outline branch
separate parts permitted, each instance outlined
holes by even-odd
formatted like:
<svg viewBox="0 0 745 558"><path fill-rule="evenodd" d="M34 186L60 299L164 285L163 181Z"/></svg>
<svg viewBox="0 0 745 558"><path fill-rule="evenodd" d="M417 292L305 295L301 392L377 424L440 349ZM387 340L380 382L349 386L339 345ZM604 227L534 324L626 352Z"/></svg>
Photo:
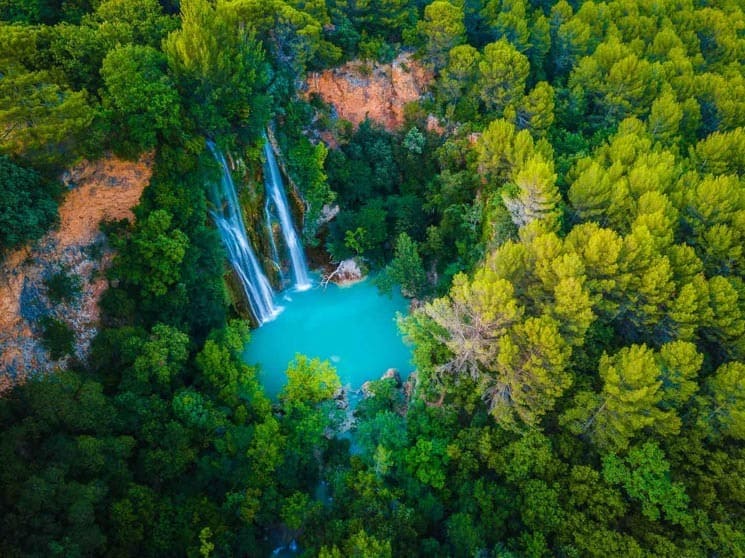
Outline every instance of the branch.
<svg viewBox="0 0 745 558"><path fill-rule="evenodd" d="M326 276L321 280L320 284L324 289L325 290L328 284L333 277L340 273L341 270L344 262L340 262L332 273Z"/></svg>

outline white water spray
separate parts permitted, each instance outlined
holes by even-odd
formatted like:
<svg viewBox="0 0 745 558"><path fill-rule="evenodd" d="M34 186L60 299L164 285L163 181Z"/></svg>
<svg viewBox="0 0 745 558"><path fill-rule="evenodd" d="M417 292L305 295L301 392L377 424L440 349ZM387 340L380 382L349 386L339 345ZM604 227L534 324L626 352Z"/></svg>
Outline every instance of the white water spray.
<svg viewBox="0 0 745 558"><path fill-rule="evenodd" d="M222 173L220 184L213 186L211 193L214 208L210 212L226 248L228 258L240 281L254 316L260 325L276 317L283 308L275 306L273 290L254 252L247 235L235 188L230 171L223 155L213 143L208 140L207 145L221 167Z"/></svg>
<svg viewBox="0 0 745 558"><path fill-rule="evenodd" d="M267 190L275 207L285 242L289 252L296 289L301 291L311 288L312 284L309 276L303 248L295 229L289 209L280 172L270 144L266 141L264 147L266 157L265 174L265 182Z"/></svg>

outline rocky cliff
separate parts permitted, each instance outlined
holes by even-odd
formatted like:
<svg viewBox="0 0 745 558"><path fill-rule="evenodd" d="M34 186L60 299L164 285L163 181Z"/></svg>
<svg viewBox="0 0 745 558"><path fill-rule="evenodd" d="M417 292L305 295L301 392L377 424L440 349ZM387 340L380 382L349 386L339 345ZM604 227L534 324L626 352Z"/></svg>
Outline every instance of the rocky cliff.
<svg viewBox="0 0 745 558"><path fill-rule="evenodd" d="M74 334L74 357L84 359L96 330L99 317L98 300L108 284L103 274L113 255L99 229L102 220L133 219L132 209L137 203L152 174L152 157L143 157L139 162L129 162L110 157L94 162L85 162L66 172L63 178L69 189L60 208L60 227L34 244L9 254L0 267L0 393L35 372L46 372L65 367L70 359L52 360L41 342L41 319L52 318L67 325ZM50 298L44 281L61 272L75 278L78 285L76 296L62 302L53 302Z"/></svg>
<svg viewBox="0 0 745 558"><path fill-rule="evenodd" d="M307 81L307 95L318 94L324 102L331 104L334 108L338 117L350 121L356 126L367 117L381 124L388 130L398 129L404 122L404 108L407 103L418 100L425 93L432 78L431 73L424 69L409 53L399 55L392 63L384 64L371 62L353 61L337 68L309 74Z"/></svg>

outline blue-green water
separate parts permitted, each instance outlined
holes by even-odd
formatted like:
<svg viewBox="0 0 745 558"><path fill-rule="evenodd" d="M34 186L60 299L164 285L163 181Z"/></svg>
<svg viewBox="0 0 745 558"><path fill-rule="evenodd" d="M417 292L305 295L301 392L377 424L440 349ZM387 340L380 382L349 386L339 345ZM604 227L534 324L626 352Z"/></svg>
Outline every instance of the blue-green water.
<svg viewBox="0 0 745 558"><path fill-rule="evenodd" d="M285 369L296 353L328 360L336 367L343 385L350 384L352 389L358 389L366 380L377 379L389 368L396 368L404 379L412 369L410 362L411 356L409 348L404 345L395 323L396 312L407 312L407 302L398 292L391 297L379 294L376 286L366 280L348 287L339 287L331 283L325 288L315 285L312 289L302 292L290 291L280 294L279 304L285 307L278 317L254 331L245 353L246 363L260 365L260 379L269 395L275 397L286 382Z"/></svg>

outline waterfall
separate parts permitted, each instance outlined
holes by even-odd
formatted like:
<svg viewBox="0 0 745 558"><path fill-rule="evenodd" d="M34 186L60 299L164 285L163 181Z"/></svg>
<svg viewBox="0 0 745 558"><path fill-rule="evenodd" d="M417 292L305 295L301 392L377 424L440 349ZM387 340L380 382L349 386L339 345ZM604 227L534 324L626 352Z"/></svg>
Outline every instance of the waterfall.
<svg viewBox="0 0 745 558"><path fill-rule="evenodd" d="M270 144L266 141L264 147L266 157L265 174L266 188L275 206L283 235L290 256L295 283L295 288L299 290L308 290L312 285L309 276L302 245L294 228L279 169Z"/></svg>
<svg viewBox="0 0 745 558"><path fill-rule="evenodd" d="M265 204L265 216L267 233L269 237L272 259L273 264L279 275L280 285L284 285L285 278L276 242L274 231L274 219L270 211L270 200L268 197Z"/></svg>
<svg viewBox="0 0 745 558"><path fill-rule="evenodd" d="M207 145L222 169L222 174L219 186L213 185L211 192L214 209L210 211L226 249L229 260L238 276L254 316L260 325L274 318L282 310L274 305L274 292L260 265L247 236L246 230L232 177L223 155L213 143L208 140Z"/></svg>

